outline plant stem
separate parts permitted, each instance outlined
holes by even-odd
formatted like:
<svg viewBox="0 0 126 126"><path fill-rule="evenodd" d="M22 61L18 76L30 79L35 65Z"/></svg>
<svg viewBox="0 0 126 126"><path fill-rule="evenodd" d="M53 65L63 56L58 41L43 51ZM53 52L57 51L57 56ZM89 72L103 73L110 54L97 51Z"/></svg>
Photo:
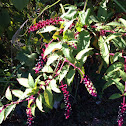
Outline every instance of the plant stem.
<svg viewBox="0 0 126 126"><path fill-rule="evenodd" d="M83 11L87 10L86 9L87 4L88 0L86 0L84 6Z"/></svg>

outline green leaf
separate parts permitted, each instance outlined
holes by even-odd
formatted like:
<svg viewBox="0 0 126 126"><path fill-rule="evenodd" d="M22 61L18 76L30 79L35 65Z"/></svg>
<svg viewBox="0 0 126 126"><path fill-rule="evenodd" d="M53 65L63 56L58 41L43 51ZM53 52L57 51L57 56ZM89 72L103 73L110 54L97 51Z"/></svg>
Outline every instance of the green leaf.
<svg viewBox="0 0 126 126"><path fill-rule="evenodd" d="M78 60L82 59L84 55L88 52L94 48L88 48L81 50L76 56L77 61Z"/></svg>
<svg viewBox="0 0 126 126"><path fill-rule="evenodd" d="M118 69L122 69L123 71L124 67L124 64L120 62L117 62L113 64L107 69L106 73L108 73L114 71L116 69L117 70Z"/></svg>
<svg viewBox="0 0 126 126"><path fill-rule="evenodd" d="M32 94L32 89L31 88L27 88L24 92L23 96L22 94L22 99L26 98L26 97L30 96L31 92Z"/></svg>
<svg viewBox="0 0 126 126"><path fill-rule="evenodd" d="M50 87L47 87L44 91L44 95L45 101L50 108L52 109L53 107L53 95Z"/></svg>
<svg viewBox="0 0 126 126"><path fill-rule="evenodd" d="M24 6L25 8L26 6L29 2L29 0L11 0L11 1L17 10L18 8L19 11L23 10Z"/></svg>
<svg viewBox="0 0 126 126"><path fill-rule="evenodd" d="M100 36L98 42L98 44L100 48L100 53L102 57L106 63L107 64L109 64L109 49L107 45L107 44L102 37L103 36Z"/></svg>
<svg viewBox="0 0 126 126"><path fill-rule="evenodd" d="M57 93L61 93L60 89L57 87L56 80L52 79L49 84L50 88L55 92Z"/></svg>
<svg viewBox="0 0 126 126"><path fill-rule="evenodd" d="M111 22L105 25L107 25L118 27L116 26L122 26L120 23L116 22Z"/></svg>
<svg viewBox="0 0 126 126"><path fill-rule="evenodd" d="M101 1L100 6L98 10L98 14L97 15L100 21L106 21L107 15L107 4L106 6L107 2L106 0L102 0L102 3Z"/></svg>
<svg viewBox="0 0 126 126"><path fill-rule="evenodd" d="M71 69L68 73L66 79L67 77L67 82L69 86L72 81L73 81L75 74L75 69Z"/></svg>
<svg viewBox="0 0 126 126"><path fill-rule="evenodd" d="M65 25L64 31L63 31L64 33L67 29L68 31L68 29L73 22L75 20L70 20L72 21L65 22L64 26Z"/></svg>
<svg viewBox="0 0 126 126"><path fill-rule="evenodd" d="M114 79L112 80L114 81L116 86L122 93L123 95L125 87L122 83L121 83L118 81Z"/></svg>
<svg viewBox="0 0 126 126"><path fill-rule="evenodd" d="M31 107L31 112L34 117L35 115L35 109L36 107L34 103Z"/></svg>
<svg viewBox="0 0 126 126"><path fill-rule="evenodd" d="M24 93L20 90L12 90L12 92L14 95L15 96L19 98L20 99L22 97Z"/></svg>
<svg viewBox="0 0 126 126"><path fill-rule="evenodd" d="M3 107L4 106L0 107L0 111L1 110L3 111L0 112L0 125L2 123L4 119L4 115L5 109L4 109L2 110L2 109Z"/></svg>
<svg viewBox="0 0 126 126"><path fill-rule="evenodd" d="M113 62L115 62L121 58L122 57L122 53L118 52L117 51L113 57Z"/></svg>
<svg viewBox="0 0 126 126"><path fill-rule="evenodd" d="M69 41L74 40L75 36L74 37L74 32L68 29L67 31L63 32L63 41Z"/></svg>
<svg viewBox="0 0 126 126"><path fill-rule="evenodd" d="M53 73L53 69L49 66L45 65L42 70L42 72L51 73Z"/></svg>
<svg viewBox="0 0 126 126"><path fill-rule="evenodd" d="M126 81L126 73L124 71L120 70L119 69L120 73L120 77L121 76L123 81Z"/></svg>
<svg viewBox="0 0 126 126"><path fill-rule="evenodd" d="M80 21L82 24L83 25L87 25L88 23L88 21L90 13L90 9L87 9L86 12L84 10L80 12L79 13L79 17Z"/></svg>
<svg viewBox="0 0 126 126"><path fill-rule="evenodd" d="M39 78L43 75L39 75L35 80L35 87L37 87L37 85L40 79Z"/></svg>
<svg viewBox="0 0 126 126"><path fill-rule="evenodd" d="M50 33L52 31L58 31L60 30L56 27L52 25L48 26L47 26L37 31L36 34L44 33L49 32Z"/></svg>
<svg viewBox="0 0 126 126"><path fill-rule="evenodd" d="M17 80L19 83L21 85L25 87L29 87L28 80L27 78L17 78Z"/></svg>
<svg viewBox="0 0 126 126"><path fill-rule="evenodd" d="M119 49L122 50L126 48L126 44L125 40L121 37L116 37L118 38L114 38L112 41L115 46Z"/></svg>
<svg viewBox="0 0 126 126"><path fill-rule="evenodd" d="M12 101L12 95L10 89L10 87L8 87L6 91L5 96L8 100Z"/></svg>
<svg viewBox="0 0 126 126"><path fill-rule="evenodd" d="M72 19L76 18L77 14L77 7L76 7L72 5L68 7L66 7L64 8L69 10L68 11L62 15L61 14L61 18L65 18L69 20L73 20Z"/></svg>
<svg viewBox="0 0 126 126"><path fill-rule="evenodd" d="M73 59L74 61L74 57L73 57L70 49L67 44L63 44L62 47L62 51L64 55L70 62L74 62Z"/></svg>
<svg viewBox="0 0 126 126"><path fill-rule="evenodd" d="M13 104L8 106L5 108L4 117L4 121L7 117L16 106L16 104Z"/></svg>
<svg viewBox="0 0 126 126"><path fill-rule="evenodd" d="M108 98L111 99L116 99L122 97L122 95L118 93L116 93L112 95Z"/></svg>
<svg viewBox="0 0 126 126"><path fill-rule="evenodd" d="M37 56L37 54L35 53L31 53L30 55L27 53L30 53L25 51L25 50L21 51L17 54L16 58L20 61L20 62L25 63L26 66L31 66L29 67L34 66Z"/></svg>
<svg viewBox="0 0 126 126"><path fill-rule="evenodd" d="M50 44L46 49L44 53L44 57L51 53L52 52L56 50L58 50L62 48L62 44L60 42L56 43L58 42L54 42Z"/></svg>
<svg viewBox="0 0 126 126"><path fill-rule="evenodd" d="M57 60L59 56L57 54L53 54L51 55L50 55L48 59L46 65L47 63L47 67L48 66L52 63Z"/></svg>
<svg viewBox="0 0 126 126"><path fill-rule="evenodd" d="M79 33L77 47L78 51L82 51L81 50L89 47L90 43L90 35L88 31L85 30Z"/></svg>
<svg viewBox="0 0 126 126"><path fill-rule="evenodd" d="M105 83L103 87L102 91L109 87L110 86L116 83L114 81L110 79L111 80L107 80L109 81ZM119 78L114 79L119 82L121 79Z"/></svg>
<svg viewBox="0 0 126 126"><path fill-rule="evenodd" d="M119 18L119 20L126 28L126 20L122 18Z"/></svg>
<svg viewBox="0 0 126 126"><path fill-rule="evenodd" d="M114 33L108 36L107 37L105 41L105 42L109 42L110 40L115 39L115 38L120 36L122 34L118 33Z"/></svg>
<svg viewBox="0 0 126 126"><path fill-rule="evenodd" d="M40 93L36 100L36 104L39 110L43 112L45 112L43 110L42 101L43 97Z"/></svg>
<svg viewBox="0 0 126 126"><path fill-rule="evenodd" d="M69 70L69 65L65 65L65 67L64 65L59 75L59 84L67 74L67 73Z"/></svg>
<svg viewBox="0 0 126 126"><path fill-rule="evenodd" d="M31 88L34 88L35 86L34 80L30 73L29 72L28 79L28 83Z"/></svg>

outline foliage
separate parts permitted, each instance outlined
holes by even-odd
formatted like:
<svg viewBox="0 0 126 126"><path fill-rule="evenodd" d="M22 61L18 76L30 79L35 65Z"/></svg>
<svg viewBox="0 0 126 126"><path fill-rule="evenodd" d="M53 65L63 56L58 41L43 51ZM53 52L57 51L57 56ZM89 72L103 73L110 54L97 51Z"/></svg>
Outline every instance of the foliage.
<svg viewBox="0 0 126 126"><path fill-rule="evenodd" d="M27 0L11 0L10 3L4 2L0 2L0 15L2 18L1 23L4 24L0 26L0 33L2 41L5 35L10 33L15 28L20 27L17 31L8 37L8 41L12 38L11 43L15 46L14 51L18 50L18 52L15 56L15 61L17 66L13 68L15 71L13 80L16 78L20 85L19 87L14 87L14 89L7 85L4 99L5 98L8 102L5 106L3 98L0 102L1 103L0 112L0 123L2 123L16 106L18 104L21 102L28 101L27 110L28 120L29 126L32 122L33 118L32 116L35 116L35 109L38 108L41 112L45 112L47 108L53 109L54 105L54 100L56 95L62 95L62 91L64 96L65 108L65 116L67 120L70 116L71 108L71 104L69 99L70 95L67 87L71 88L73 81L75 77L76 73L79 73L80 78L80 84L82 81L90 95L97 97L99 92L96 91L95 85L88 75L84 64L88 61L88 57L91 56L95 58L95 60L99 60L99 67L97 73L99 73L104 69L106 69L103 79L107 80L103 87L102 92L110 86L114 84L119 89L119 93L116 93L111 96L110 95L110 99L125 97L126 85L123 84L126 80L126 74L124 70L125 67L123 57L125 60L125 51L126 45L125 40L126 32L126 19L125 15L117 16L111 18L116 12L111 13L109 8L107 6L111 6L111 1L105 0L100 1L99 5L94 8L90 7L94 3L91 1L89 1L89 6L87 0L85 2L80 2L78 6L69 4L64 5L60 3L61 8L56 12L50 13L52 7L57 4L60 0L49 6L49 5L46 6L40 2L31 1ZM20 21L23 18L27 20L18 25L13 23L17 15L21 16ZM37 15L34 9L36 3L36 8L40 7L41 12ZM124 12L125 10L121 4L115 0L115 2ZM14 11L14 18L9 16L9 13L16 9L19 11ZM11 25L4 32L4 28L8 26L11 21ZM9 9L1 9L8 4ZM22 30L24 34L21 38L19 35ZM49 10L49 15L47 15L43 12L48 12ZM84 9L80 6L84 4ZM12 61L10 60L10 65L12 65ZM120 118L118 123L120 126ZM35 59L39 56L38 60ZM41 14L43 18L41 20ZM11 59L13 55L11 53ZM26 12L29 10L29 13ZM37 64L35 65L36 60ZM20 47L19 42L21 45ZM4 62L3 60L0 61Z"/></svg>

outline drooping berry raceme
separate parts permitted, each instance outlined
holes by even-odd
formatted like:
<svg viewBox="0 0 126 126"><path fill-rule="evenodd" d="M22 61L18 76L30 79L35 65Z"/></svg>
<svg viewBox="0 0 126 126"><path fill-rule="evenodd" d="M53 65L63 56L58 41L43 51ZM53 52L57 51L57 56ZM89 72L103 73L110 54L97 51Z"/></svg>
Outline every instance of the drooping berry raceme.
<svg viewBox="0 0 126 126"><path fill-rule="evenodd" d="M44 53L45 49L43 47L42 51L41 56L40 55L37 63L35 67L35 73L39 73L39 72L43 67L47 60L47 59L48 58L44 57Z"/></svg>
<svg viewBox="0 0 126 126"><path fill-rule="evenodd" d="M27 108L26 112L28 119L27 117L27 122L28 126L31 126L32 124L33 118L31 110L31 108Z"/></svg>
<svg viewBox="0 0 126 126"><path fill-rule="evenodd" d="M30 100L34 100L33 94L32 97L31 95L28 101L28 106L26 110L27 118L27 122L28 126L31 126L33 121L33 118L31 108L31 104L32 106L33 101L31 102Z"/></svg>
<svg viewBox="0 0 126 126"><path fill-rule="evenodd" d="M123 104L122 102L120 107L119 105L118 118L117 117L118 126L122 126L123 123L124 115L126 112L126 106L125 99L125 95L123 93ZM126 81L125 84L125 88L124 93L126 93ZM126 63L126 58L124 63L125 65Z"/></svg>
<svg viewBox="0 0 126 126"><path fill-rule="evenodd" d="M122 126L125 112L126 110L126 104L123 104L122 102L121 106L119 106L118 116L117 120L118 124L118 126Z"/></svg>
<svg viewBox="0 0 126 126"><path fill-rule="evenodd" d="M46 26L52 25L56 25L57 24L61 21L62 21L64 20L59 17L58 17L54 19L50 18L52 19L48 19L44 21L40 21L29 28L29 32L38 30Z"/></svg>
<svg viewBox="0 0 126 126"><path fill-rule="evenodd" d="M70 117L71 109L71 105L69 99L69 91L67 91L67 84L63 84L62 80L61 82L61 86L60 87L63 92L65 105L66 109L65 107L65 113L64 114L66 119L68 119Z"/></svg>
<svg viewBox="0 0 126 126"><path fill-rule="evenodd" d="M86 89L87 87L87 91L90 92L88 93L95 97L97 97L97 92L92 82L86 74L83 79L83 84L84 82Z"/></svg>

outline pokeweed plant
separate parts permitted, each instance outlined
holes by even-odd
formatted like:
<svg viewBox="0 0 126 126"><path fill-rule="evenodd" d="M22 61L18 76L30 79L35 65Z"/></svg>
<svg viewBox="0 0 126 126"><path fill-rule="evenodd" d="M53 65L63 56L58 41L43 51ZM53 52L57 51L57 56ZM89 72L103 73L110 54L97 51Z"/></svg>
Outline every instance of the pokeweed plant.
<svg viewBox="0 0 126 126"><path fill-rule="evenodd" d="M7 117L16 106L16 105L24 101L28 101L27 109L26 112L28 116L28 125L32 125L33 116L35 116L35 110L37 107L40 111L44 112L44 107L53 108L54 100L54 93L58 94L63 93L65 105L65 118L68 119L72 110L70 101L69 99L70 93L67 89L68 86L71 86L76 72L80 74L81 79L80 83L83 82L88 91L92 96L97 97L97 92L90 78L86 74L84 65L87 60L88 56L95 55L99 58L101 63L99 67L98 72L100 72L103 66L107 66L108 68L104 77L107 82L104 86L103 90L112 85L115 84L122 94L113 94L109 99L117 98L125 95L124 90L124 84L120 82L121 80L126 81L124 69L124 65L120 59L124 55L120 51L124 50L126 46L125 40L126 32L126 20L122 18L117 17L110 22L109 20L111 13L108 13L107 7L108 1L106 0L102 0L99 7L96 16L90 8L86 9L87 1L86 2L83 10L78 9L75 5L64 5L60 4L63 14L59 17L42 20L30 26L28 32L32 32L41 36L42 40L46 40L42 44L42 51L37 63L35 67L33 68L38 77L34 80L30 73L28 78L17 78L18 83L26 88L24 91L20 90L7 88L5 96L9 101L10 103L6 105L1 104L0 113L0 123L7 118ZM51 36L50 41L47 41L44 34L48 34ZM122 106L121 114L124 111L125 105ZM17 97L19 99L14 102L13 97ZM122 121L122 117L118 119ZM118 124L121 126L119 121Z"/></svg>

